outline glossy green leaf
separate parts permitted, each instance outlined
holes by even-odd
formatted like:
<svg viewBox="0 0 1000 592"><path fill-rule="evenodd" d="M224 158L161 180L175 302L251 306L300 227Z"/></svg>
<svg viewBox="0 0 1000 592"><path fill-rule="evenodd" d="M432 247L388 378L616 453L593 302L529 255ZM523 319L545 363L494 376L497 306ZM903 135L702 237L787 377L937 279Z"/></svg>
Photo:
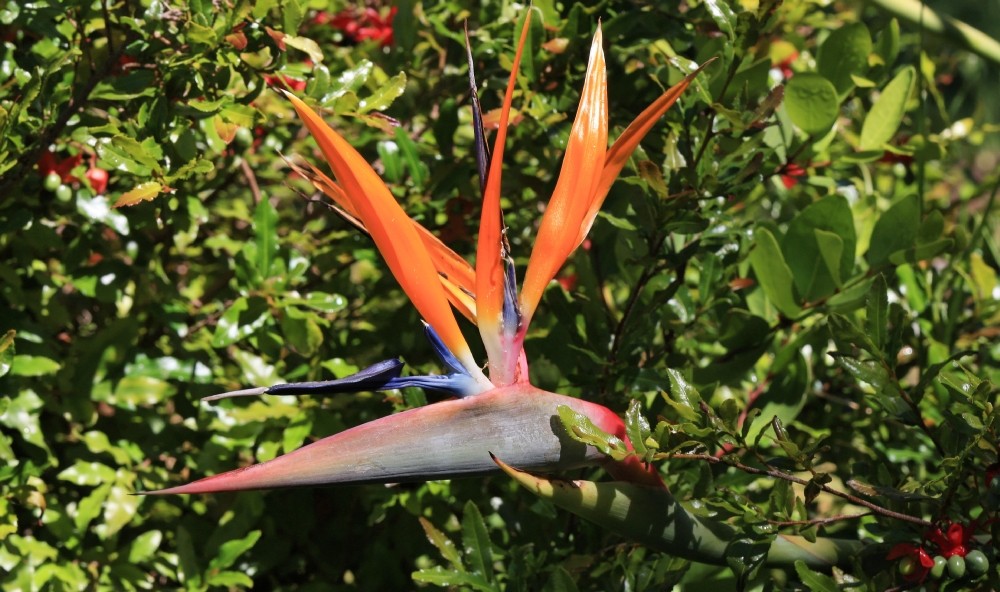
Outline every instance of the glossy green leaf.
<svg viewBox="0 0 1000 592"><path fill-rule="evenodd" d="M77 460L73 465L61 471L57 476L58 479L70 482L76 485L87 486L95 486L114 482L116 474L115 470L103 464L96 462L88 462L81 460Z"/></svg>
<svg viewBox="0 0 1000 592"><path fill-rule="evenodd" d="M719 28L731 41L735 38L734 31L734 27L736 20L736 16L726 0L706 0L705 5L716 24Z"/></svg>
<svg viewBox="0 0 1000 592"><path fill-rule="evenodd" d="M795 561L795 570L801 582L810 590L817 592L840 592L841 588L834 579L829 576L810 569L803 561Z"/></svg>
<svg viewBox="0 0 1000 592"><path fill-rule="evenodd" d="M445 587L459 587L463 589L472 589L487 592L493 592L494 588L482 575L451 570L439 566L429 569L422 569L412 573L413 581Z"/></svg>
<svg viewBox="0 0 1000 592"><path fill-rule="evenodd" d="M787 84L785 88L785 106L792 122L804 132L812 136L818 136L827 132L835 123L839 113L840 101L835 86L826 78L821 75L812 73L803 73L795 76Z"/></svg>
<svg viewBox="0 0 1000 592"><path fill-rule="evenodd" d="M406 86L406 75L402 72L391 78L383 84L374 92L359 102L358 108L358 112L363 114L375 111L380 111L384 110L392 104L403 92Z"/></svg>
<svg viewBox="0 0 1000 592"><path fill-rule="evenodd" d="M888 320L888 288L884 278L880 273L875 279L868 294L867 307L866 306L867 318L866 326L868 334L875 345L880 351L885 345L887 340Z"/></svg>
<svg viewBox="0 0 1000 592"><path fill-rule="evenodd" d="M851 91L855 84L852 76L864 76L868 69L868 57L872 50L871 36L866 26L858 22L843 25L828 36L820 48L817 60L818 72L832 83L838 94L842 97Z"/></svg>
<svg viewBox="0 0 1000 592"><path fill-rule="evenodd" d="M0 377L6 375L11 369L15 355L16 350L14 340L17 331L9 330L0 339Z"/></svg>
<svg viewBox="0 0 1000 592"><path fill-rule="evenodd" d="M778 243L773 234L767 228L759 227L754 231L754 246L749 259L757 279L770 302L785 316L793 317L798 315L801 311L794 290L795 282L790 268L786 262Z"/></svg>
<svg viewBox="0 0 1000 592"><path fill-rule="evenodd" d="M214 570L224 570L232 566L241 556L254 547L261 536L262 532L259 530L253 530L241 538L227 541L220 546L218 551L215 556L209 563L209 569Z"/></svg>
<svg viewBox="0 0 1000 592"><path fill-rule="evenodd" d="M100 538L107 539L115 535L131 522L137 512L142 498L134 495L130 487L125 487L130 481L132 476L125 477L120 470L118 476L118 481L111 486L103 508L103 523L93 529Z"/></svg>
<svg viewBox="0 0 1000 592"><path fill-rule="evenodd" d="M61 366L58 362L50 358L32 355L14 355L11 362L10 369L10 374L14 376L37 377L56 373L60 370Z"/></svg>
<svg viewBox="0 0 1000 592"><path fill-rule="evenodd" d="M856 238L852 211L845 198L839 195L832 195L813 203L800 212L791 222L781 242L782 253L794 280L796 292L808 301L814 300L831 295L838 287L840 278L849 278L853 273ZM839 246L836 239L842 242Z"/></svg>
<svg viewBox="0 0 1000 592"><path fill-rule="evenodd" d="M493 581L493 570L492 545L482 516L477 506L470 500L464 505L462 523L464 555L472 573L482 575L486 581Z"/></svg>
<svg viewBox="0 0 1000 592"><path fill-rule="evenodd" d="M873 230L868 252L868 262L873 267L885 264L893 253L912 247L916 238L920 214L918 198L914 195L910 194L899 199L884 213L878 218Z"/></svg>
<svg viewBox="0 0 1000 592"><path fill-rule="evenodd" d="M773 377L772 381L758 398L754 406L762 411L753 422L746 436L747 441L754 441L760 433L769 426L776 416L781 423L787 425L793 422L804 407L811 380L810 364L799 352L795 357L794 361L787 365L780 373Z"/></svg>
<svg viewBox="0 0 1000 592"><path fill-rule="evenodd" d="M844 240L836 233L818 228L814 229L814 237L824 265L824 268L829 274L837 288L841 286L843 282L841 275L841 263L844 250Z"/></svg>
<svg viewBox="0 0 1000 592"><path fill-rule="evenodd" d="M309 38L292 35L285 35L283 39L285 44L300 50L307 54L314 64L322 64L324 57L322 50L317 42Z"/></svg>
<svg viewBox="0 0 1000 592"><path fill-rule="evenodd" d="M253 228L255 237L256 253L255 261L256 267L264 278L270 277L273 259L278 254L278 237L277 222L278 218L277 211L268 199L261 199L254 211Z"/></svg>
<svg viewBox="0 0 1000 592"><path fill-rule="evenodd" d="M650 432L650 425L642 413L642 406L638 400L634 399L630 403L625 417L626 433L633 445L636 453L640 456L646 454L646 447L644 443L646 437Z"/></svg>
<svg viewBox="0 0 1000 592"><path fill-rule="evenodd" d="M663 395L668 404L684 419L691 421L696 421L702 416L701 405L702 399L698 390L676 369L667 369L667 374L669 381L669 396L665 391Z"/></svg>
<svg viewBox="0 0 1000 592"><path fill-rule="evenodd" d="M224 347L242 340L256 331L269 320L265 310L255 300L252 306L251 301L242 297L235 300L232 304L220 318L213 336L212 343L213 347Z"/></svg>
<svg viewBox="0 0 1000 592"><path fill-rule="evenodd" d="M452 541L443 533L439 530L427 519L420 517L419 521L428 539L438 550L443 558L451 564L452 568L460 572L465 572L461 554Z"/></svg>
<svg viewBox="0 0 1000 592"><path fill-rule="evenodd" d="M884 65L888 68L894 65L898 56L900 48L900 27L897 19L893 17L879 35L878 40L875 46L875 51L881 58Z"/></svg>
<svg viewBox="0 0 1000 592"><path fill-rule="evenodd" d="M48 447L42 432L37 411L42 408L42 399L32 390L25 389L10 399L0 416L0 424L12 429L19 436L27 442L48 452Z"/></svg>
<svg viewBox="0 0 1000 592"><path fill-rule="evenodd" d="M130 563L137 564L145 561L151 558L160 546L163 538L162 532L158 530L149 530L142 533L133 540L129 546L128 554L127 558Z"/></svg>
<svg viewBox="0 0 1000 592"><path fill-rule="evenodd" d="M624 442L617 437L604 431L595 424L585 415L576 411L566 405L559 405L558 410L559 419L571 437L580 442L593 446L605 454L623 457L626 453Z"/></svg>
<svg viewBox="0 0 1000 592"><path fill-rule="evenodd" d="M882 91L866 117L861 132L859 147L862 151L879 149L893 138L901 123L906 110L906 105L912 93L916 78L916 70L912 66L908 66L899 72Z"/></svg>

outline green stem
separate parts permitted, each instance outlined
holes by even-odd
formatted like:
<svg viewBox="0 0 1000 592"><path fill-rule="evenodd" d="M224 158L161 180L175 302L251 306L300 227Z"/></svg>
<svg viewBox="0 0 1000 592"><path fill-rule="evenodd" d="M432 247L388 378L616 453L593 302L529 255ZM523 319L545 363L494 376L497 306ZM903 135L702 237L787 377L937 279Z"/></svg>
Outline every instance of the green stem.
<svg viewBox="0 0 1000 592"><path fill-rule="evenodd" d="M867 0L871 3L891 14L925 31L939 35L952 42L995 63L1000 64L1000 42L981 31L965 23L947 15L939 13L924 5L918 0Z"/></svg>
<svg viewBox="0 0 1000 592"><path fill-rule="evenodd" d="M531 492L609 530L654 549L697 562L726 565L728 557L734 557L745 543L735 528L723 522L701 518L690 512L666 490L622 482L605 482L549 480L516 470L495 459L504 471ZM834 566L847 566L863 547L862 541L848 539L819 538L812 543L801 536L778 535L770 544L765 564L772 567L792 567L797 560L814 569L828 570Z"/></svg>

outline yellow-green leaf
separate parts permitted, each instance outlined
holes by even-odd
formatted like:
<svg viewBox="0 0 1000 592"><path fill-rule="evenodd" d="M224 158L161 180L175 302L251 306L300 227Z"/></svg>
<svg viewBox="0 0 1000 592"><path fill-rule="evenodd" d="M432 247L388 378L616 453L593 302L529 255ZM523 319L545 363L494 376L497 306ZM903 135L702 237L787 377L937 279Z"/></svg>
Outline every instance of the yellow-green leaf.
<svg viewBox="0 0 1000 592"><path fill-rule="evenodd" d="M150 201L159 195L165 189L159 182L151 181L140 184L133 189L121 195L112 207L116 208L134 205L144 201Z"/></svg>

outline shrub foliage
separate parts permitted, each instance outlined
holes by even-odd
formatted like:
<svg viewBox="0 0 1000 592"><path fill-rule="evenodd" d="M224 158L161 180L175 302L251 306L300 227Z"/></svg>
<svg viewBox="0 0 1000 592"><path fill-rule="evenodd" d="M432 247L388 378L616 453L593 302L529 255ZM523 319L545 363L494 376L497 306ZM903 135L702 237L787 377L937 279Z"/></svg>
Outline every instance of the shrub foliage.
<svg viewBox="0 0 1000 592"><path fill-rule="evenodd" d="M331 122L375 164L407 210L461 253L472 253L479 210L462 22L468 19L484 111L499 106L522 8L510 3L400 2L364 8L314 0L147 2L13 0L0 7L0 245L0 579L5 589L404 589L432 584L471 589L551 590L662 589L674 583L832 590L849 583L872 591L907 585L928 574L920 557L948 554L957 524L971 563L984 554L986 569L932 581L946 590L998 581L993 522L1000 500L996 404L1000 379L1000 226L994 212L998 175L995 109L986 99L998 66L865 5L764 0L583 4L537 0L508 143L504 201L513 252L523 268L544 199L549 195L579 93L590 35L601 18L607 47L612 134L694 66L716 58L633 156L586 242L548 291L526 346L539 387L596 400L625 414L638 453L659 465L675 497L738 528L743 544L725 568L694 564L633 544L530 497L506 477L399 485L154 498L131 495L270 458L369 419L434 400L418 390L320 399L263 398L201 405L199 397L248 386L340 376L396 354L418 369L436 370L418 321L367 238L336 217L282 158L318 160L290 106L272 87L288 88L327 110ZM852 568L828 574L761 570L760 544L779 532L861 539L870 545Z"/></svg>

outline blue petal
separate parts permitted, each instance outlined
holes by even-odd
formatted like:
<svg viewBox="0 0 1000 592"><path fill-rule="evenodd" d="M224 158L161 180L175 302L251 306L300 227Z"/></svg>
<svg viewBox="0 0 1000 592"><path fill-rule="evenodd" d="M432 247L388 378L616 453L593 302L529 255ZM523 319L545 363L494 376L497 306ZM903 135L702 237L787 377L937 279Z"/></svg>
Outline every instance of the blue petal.
<svg viewBox="0 0 1000 592"><path fill-rule="evenodd" d="M428 390L440 392L460 397L466 397L480 392L481 388L471 376L464 374L411 376L395 378L386 383L380 390L409 387L416 387Z"/></svg>
<svg viewBox="0 0 1000 592"><path fill-rule="evenodd" d="M508 334L516 333L520 326L521 319L520 310L517 301L516 271L513 260L510 256L506 254L506 249L504 249L506 262L504 293L502 312L502 321L504 329Z"/></svg>
<svg viewBox="0 0 1000 592"><path fill-rule="evenodd" d="M475 143L474 150L476 157L481 192L484 191L489 167L489 150L485 138L482 116L475 77L473 56L466 21L465 39L471 102L472 106L474 139Z"/></svg>
<svg viewBox="0 0 1000 592"><path fill-rule="evenodd" d="M444 343L434 329L428 323L424 322L424 328L426 337L431 344L437 355L442 362L452 373L468 375L468 372L457 358Z"/></svg>
<svg viewBox="0 0 1000 592"><path fill-rule="evenodd" d="M389 389L398 387L386 386L402 374L403 362L397 359L390 359L375 364L355 374L339 379L325 381L305 382L274 385L266 389L263 393L277 395L325 395Z"/></svg>

